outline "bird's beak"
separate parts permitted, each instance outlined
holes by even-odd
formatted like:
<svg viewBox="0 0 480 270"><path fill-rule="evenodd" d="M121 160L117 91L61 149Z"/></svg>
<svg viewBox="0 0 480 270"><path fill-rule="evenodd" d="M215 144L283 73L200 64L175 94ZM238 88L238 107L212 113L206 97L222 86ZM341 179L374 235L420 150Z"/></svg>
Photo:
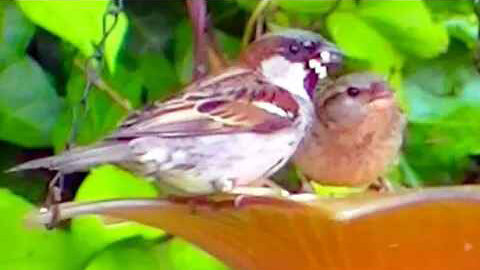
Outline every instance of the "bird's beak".
<svg viewBox="0 0 480 270"><path fill-rule="evenodd" d="M321 62L327 69L328 76L329 75L334 74L340 70L342 66L343 58L343 54L332 44L328 44L327 46L323 46L318 50L317 55L317 60Z"/></svg>
<svg viewBox="0 0 480 270"><path fill-rule="evenodd" d="M343 58L341 53L332 45L323 46L317 51L312 55L314 56L309 59L307 64L308 68L313 69L318 76L319 79L324 79L330 75L336 73L341 67L342 62Z"/></svg>
<svg viewBox="0 0 480 270"><path fill-rule="evenodd" d="M391 92L385 83L377 82L373 82L370 86L370 100L373 101L381 99L389 99L393 97L393 92Z"/></svg>

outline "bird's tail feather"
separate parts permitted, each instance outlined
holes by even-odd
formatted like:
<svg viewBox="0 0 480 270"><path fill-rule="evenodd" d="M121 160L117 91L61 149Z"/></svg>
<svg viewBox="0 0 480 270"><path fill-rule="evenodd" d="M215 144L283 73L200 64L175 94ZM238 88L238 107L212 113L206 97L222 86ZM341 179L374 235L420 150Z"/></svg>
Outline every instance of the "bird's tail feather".
<svg viewBox="0 0 480 270"><path fill-rule="evenodd" d="M131 154L128 145L124 143L112 143L110 144L102 144L90 147L81 147L70 150L58 155L49 157L32 160L9 169L7 172L14 172L18 171L45 168L52 170L57 170L66 173L81 171L85 171L94 166L105 163L114 163L128 160Z"/></svg>

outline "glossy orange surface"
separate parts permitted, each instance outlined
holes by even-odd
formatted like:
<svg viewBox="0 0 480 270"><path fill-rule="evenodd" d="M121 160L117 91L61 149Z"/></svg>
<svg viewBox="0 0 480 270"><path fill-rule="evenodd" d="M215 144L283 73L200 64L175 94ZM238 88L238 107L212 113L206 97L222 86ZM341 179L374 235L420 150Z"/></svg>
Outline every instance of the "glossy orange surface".
<svg viewBox="0 0 480 270"><path fill-rule="evenodd" d="M480 269L480 187L458 187L414 191L393 195L366 195L343 199L325 199L304 203L266 198L247 198L240 208L233 207L228 200L216 205L197 205L194 210L191 205L157 200L123 200L62 207L61 213L65 217L94 212L136 221L163 229L189 240L216 256L234 269L366 269L370 270L423 269Z"/></svg>

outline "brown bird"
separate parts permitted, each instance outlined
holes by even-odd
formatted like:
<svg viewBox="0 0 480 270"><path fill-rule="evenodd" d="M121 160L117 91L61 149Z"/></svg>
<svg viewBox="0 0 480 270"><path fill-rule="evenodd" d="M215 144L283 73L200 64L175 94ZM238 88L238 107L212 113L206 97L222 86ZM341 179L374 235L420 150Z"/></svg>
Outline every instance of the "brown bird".
<svg viewBox="0 0 480 270"><path fill-rule="evenodd" d="M320 36L311 32L296 30L289 30L267 35L251 44L243 54L237 64L220 73L195 82L184 89L184 94L164 102L159 102L133 115L120 126L117 131L93 146L79 147L55 156L28 162L15 167L11 171L40 168L46 168L67 173L87 170L92 167L107 163L118 165L139 175L154 178L160 183L190 194L207 194L241 187L270 176L288 161L311 126L314 115L313 98L318 81L325 78L330 70L335 68L341 63L341 56L336 47Z"/></svg>
<svg viewBox="0 0 480 270"><path fill-rule="evenodd" d="M294 157L294 163L308 180L329 185L366 186L381 177L398 156L406 123L405 117L397 106L387 83L382 77L369 73L353 73L324 84L315 101L316 119L310 134L299 148Z"/></svg>

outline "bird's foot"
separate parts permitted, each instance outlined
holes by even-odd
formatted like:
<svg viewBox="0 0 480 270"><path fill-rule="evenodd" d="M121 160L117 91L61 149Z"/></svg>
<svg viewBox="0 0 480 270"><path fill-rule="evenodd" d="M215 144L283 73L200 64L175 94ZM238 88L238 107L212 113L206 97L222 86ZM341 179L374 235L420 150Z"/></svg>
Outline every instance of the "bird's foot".
<svg viewBox="0 0 480 270"><path fill-rule="evenodd" d="M381 193L388 193L395 192L395 188L391 181L389 179L382 177L378 177L377 180L368 186L368 189L371 190Z"/></svg>
<svg viewBox="0 0 480 270"><path fill-rule="evenodd" d="M244 187L237 187L232 190L228 193L237 195L234 200L234 207L241 207L246 198L251 197L267 197L282 198L286 198L290 196L290 193L270 180L266 179L269 181L263 183L270 186L264 187L252 187L248 186Z"/></svg>

